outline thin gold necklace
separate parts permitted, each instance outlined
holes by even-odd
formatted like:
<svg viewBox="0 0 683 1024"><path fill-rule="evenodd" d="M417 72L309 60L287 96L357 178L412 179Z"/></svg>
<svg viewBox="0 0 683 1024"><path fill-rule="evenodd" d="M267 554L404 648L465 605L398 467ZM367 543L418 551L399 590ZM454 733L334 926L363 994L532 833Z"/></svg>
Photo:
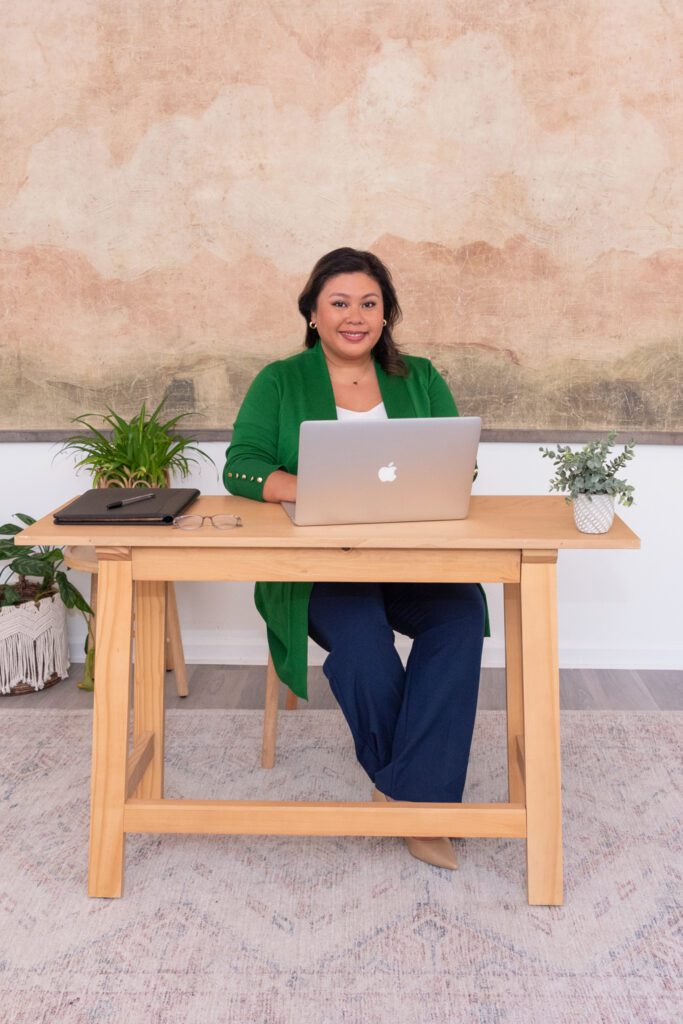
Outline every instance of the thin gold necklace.
<svg viewBox="0 0 683 1024"><path fill-rule="evenodd" d="M369 369L373 362L372 356L371 356L362 374L358 378L351 381L352 384L357 386L364 378L367 374ZM328 364L328 371L333 364L326 360ZM349 382L343 381L339 381L342 383L347 383Z"/></svg>

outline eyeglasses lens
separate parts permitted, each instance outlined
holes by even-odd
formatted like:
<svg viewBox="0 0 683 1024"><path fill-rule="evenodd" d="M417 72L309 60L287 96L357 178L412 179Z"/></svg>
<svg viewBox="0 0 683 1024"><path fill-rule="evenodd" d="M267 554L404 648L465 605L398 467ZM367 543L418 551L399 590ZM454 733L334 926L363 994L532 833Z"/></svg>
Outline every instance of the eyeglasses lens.
<svg viewBox="0 0 683 1024"><path fill-rule="evenodd" d="M230 529L241 525L240 517L228 515L214 515L212 518L213 525L219 529Z"/></svg>
<svg viewBox="0 0 683 1024"><path fill-rule="evenodd" d="M189 515L185 516L176 517L173 524L181 529L188 530L193 530L201 527L203 521L201 516L195 515Z"/></svg>

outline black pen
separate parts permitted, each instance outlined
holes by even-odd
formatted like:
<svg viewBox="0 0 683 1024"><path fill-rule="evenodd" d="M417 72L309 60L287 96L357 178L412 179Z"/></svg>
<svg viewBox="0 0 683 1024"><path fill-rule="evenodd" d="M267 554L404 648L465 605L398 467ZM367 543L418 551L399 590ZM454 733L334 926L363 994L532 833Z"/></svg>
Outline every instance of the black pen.
<svg viewBox="0 0 683 1024"><path fill-rule="evenodd" d="M151 492L136 496L135 496L106 504L106 509L109 510L150 499L155 497L155 493Z"/></svg>

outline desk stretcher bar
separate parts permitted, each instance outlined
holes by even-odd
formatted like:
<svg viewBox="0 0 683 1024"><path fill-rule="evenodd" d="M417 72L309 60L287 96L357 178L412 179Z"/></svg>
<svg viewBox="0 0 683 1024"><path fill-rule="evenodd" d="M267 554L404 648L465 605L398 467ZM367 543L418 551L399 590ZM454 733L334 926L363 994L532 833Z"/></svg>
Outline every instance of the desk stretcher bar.
<svg viewBox="0 0 683 1024"><path fill-rule="evenodd" d="M418 807L399 801L389 806L368 802L334 802L215 800L133 800L125 802L123 824L125 833L175 833L192 834L364 836L446 835L452 837L503 838L526 838L526 811L522 804L422 804Z"/></svg>

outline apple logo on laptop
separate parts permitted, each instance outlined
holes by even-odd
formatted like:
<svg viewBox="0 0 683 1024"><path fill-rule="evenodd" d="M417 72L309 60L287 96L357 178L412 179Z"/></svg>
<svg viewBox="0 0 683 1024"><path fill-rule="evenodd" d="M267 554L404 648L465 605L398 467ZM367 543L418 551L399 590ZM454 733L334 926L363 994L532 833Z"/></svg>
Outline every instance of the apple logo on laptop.
<svg viewBox="0 0 683 1024"><path fill-rule="evenodd" d="M381 482L393 482L396 478L396 474L397 470L393 461L386 466L381 467L378 472L378 476Z"/></svg>

